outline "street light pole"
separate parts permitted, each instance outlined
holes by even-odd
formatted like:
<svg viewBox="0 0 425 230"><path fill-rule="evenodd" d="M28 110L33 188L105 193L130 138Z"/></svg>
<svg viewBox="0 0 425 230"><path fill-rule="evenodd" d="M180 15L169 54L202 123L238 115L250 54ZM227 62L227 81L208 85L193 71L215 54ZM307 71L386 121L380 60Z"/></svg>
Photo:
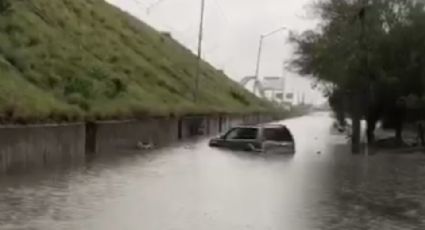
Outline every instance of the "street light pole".
<svg viewBox="0 0 425 230"><path fill-rule="evenodd" d="M199 89L201 73L202 55L202 44L203 38L204 22L205 4L205 0L201 0L201 12L199 29L198 44L197 62L196 67L195 81L194 100L196 103L199 99Z"/></svg>
<svg viewBox="0 0 425 230"><path fill-rule="evenodd" d="M282 27L266 34L264 34L260 36L259 47L258 51L256 64L255 77L254 94L256 93L256 89L257 87L259 88L261 84L260 83L260 74L261 62L262 54L264 39L279 32L283 30L287 30L287 28L286 27ZM264 97L263 92L260 90L259 90L262 97Z"/></svg>

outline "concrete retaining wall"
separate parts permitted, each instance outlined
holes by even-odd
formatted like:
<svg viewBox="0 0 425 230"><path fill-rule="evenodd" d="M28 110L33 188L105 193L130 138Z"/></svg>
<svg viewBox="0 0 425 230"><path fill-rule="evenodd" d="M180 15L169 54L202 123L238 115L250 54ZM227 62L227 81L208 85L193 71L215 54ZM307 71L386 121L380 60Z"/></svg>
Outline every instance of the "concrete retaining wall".
<svg viewBox="0 0 425 230"><path fill-rule="evenodd" d="M88 153L117 153L121 151L134 151L141 147L139 144L143 143L150 144L156 148L166 146L176 142L186 140L195 137L200 136L217 135L220 131L220 122L219 117L190 116L192 117L174 118L161 118L127 121L117 121L92 123L87 125L87 143L86 147Z"/></svg>
<svg viewBox="0 0 425 230"><path fill-rule="evenodd" d="M151 144L156 148L166 146L176 142L185 140L200 136L209 136L216 135L225 131L232 127L245 124L256 124L260 121L268 122L272 118L257 115L253 116L240 117L216 116L191 116L179 118L157 118L141 120L126 121L99 122L87 125L87 153L117 153L125 151L134 151L140 148L139 143L147 143Z"/></svg>
<svg viewBox="0 0 425 230"><path fill-rule="evenodd" d="M207 134L211 136L212 135L216 135L220 133L220 118L219 116L216 116L208 118Z"/></svg>
<svg viewBox="0 0 425 230"><path fill-rule="evenodd" d="M0 126L0 172L7 172L14 169L22 170L28 167L43 167L61 162L79 162L84 160L85 154L85 128L84 124L72 124L68 125L54 125L32 126Z"/></svg>
<svg viewBox="0 0 425 230"><path fill-rule="evenodd" d="M135 150L140 147L139 144L142 143L151 144L156 147L161 147L176 142L178 139L178 119L162 118L153 118L149 119L134 121L124 121L102 122L95 123L94 129L94 138L88 139L88 146L89 144L88 152L95 153L117 153L124 150ZM92 127L87 129L90 130L94 128ZM94 141L96 143L89 143Z"/></svg>
<svg viewBox="0 0 425 230"><path fill-rule="evenodd" d="M194 137L198 136L207 135L208 133L209 119L208 117L200 116L192 116L188 117L184 117L179 119L178 130L178 139L181 140L185 140Z"/></svg>
<svg viewBox="0 0 425 230"><path fill-rule="evenodd" d="M0 173L15 169L30 167L42 167L47 164L57 162L82 161L87 154L96 154L109 153L118 154L127 151L132 151L140 149L140 144L151 144L155 148L162 147L198 136L213 136L226 131L232 127L245 124L249 125L272 121L271 117L257 115L247 116L192 116L180 118L150 118L142 120L99 122L83 124L29 126L0 126Z"/></svg>
<svg viewBox="0 0 425 230"><path fill-rule="evenodd" d="M244 121L244 117L229 117L228 120L228 128L229 128L242 125L246 125L246 123Z"/></svg>

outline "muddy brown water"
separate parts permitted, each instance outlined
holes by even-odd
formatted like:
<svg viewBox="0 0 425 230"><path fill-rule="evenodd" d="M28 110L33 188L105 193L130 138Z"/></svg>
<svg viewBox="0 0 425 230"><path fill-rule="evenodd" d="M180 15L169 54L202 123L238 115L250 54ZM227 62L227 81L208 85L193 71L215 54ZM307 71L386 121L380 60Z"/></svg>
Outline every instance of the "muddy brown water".
<svg viewBox="0 0 425 230"><path fill-rule="evenodd" d="M133 229L174 230L253 229L257 230L364 229L425 229L425 155L421 153L402 155L393 154L355 155L350 154L346 138L332 132L332 120L326 112L305 117L284 121L293 131L297 144L297 153L293 156L262 155L208 148L206 140L199 140L145 154L139 153L97 157L88 160L85 164L59 169L17 173L0 176L0 230L31 229L38 230L76 229L99 230Z"/></svg>

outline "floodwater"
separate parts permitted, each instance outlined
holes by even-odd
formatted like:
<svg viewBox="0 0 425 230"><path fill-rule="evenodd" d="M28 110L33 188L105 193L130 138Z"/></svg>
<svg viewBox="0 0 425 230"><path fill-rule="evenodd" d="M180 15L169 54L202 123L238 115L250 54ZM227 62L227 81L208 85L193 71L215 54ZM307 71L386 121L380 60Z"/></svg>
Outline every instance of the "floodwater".
<svg viewBox="0 0 425 230"><path fill-rule="evenodd" d="M44 230L73 229L102 230L240 230L253 230L378 229L425 229L425 154L415 153L402 155L383 153L372 155L350 155L346 137L331 132L332 121L328 114L322 113L283 122L291 128L297 142L297 153L293 156L262 155L213 149L207 146L207 140L200 140L146 154L129 154L118 156L106 156L90 159L85 165L59 170L48 170L37 172L0 176L0 230L37 229Z"/></svg>

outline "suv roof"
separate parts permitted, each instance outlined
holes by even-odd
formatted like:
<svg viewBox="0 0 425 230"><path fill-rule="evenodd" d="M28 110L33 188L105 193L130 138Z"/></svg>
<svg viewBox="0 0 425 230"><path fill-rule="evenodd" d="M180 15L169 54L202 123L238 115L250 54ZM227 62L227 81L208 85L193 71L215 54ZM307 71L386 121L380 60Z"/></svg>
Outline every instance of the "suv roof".
<svg viewBox="0 0 425 230"><path fill-rule="evenodd" d="M248 125L236 126L233 128L286 128L286 126L281 124L269 124L271 123L267 124L252 125Z"/></svg>

